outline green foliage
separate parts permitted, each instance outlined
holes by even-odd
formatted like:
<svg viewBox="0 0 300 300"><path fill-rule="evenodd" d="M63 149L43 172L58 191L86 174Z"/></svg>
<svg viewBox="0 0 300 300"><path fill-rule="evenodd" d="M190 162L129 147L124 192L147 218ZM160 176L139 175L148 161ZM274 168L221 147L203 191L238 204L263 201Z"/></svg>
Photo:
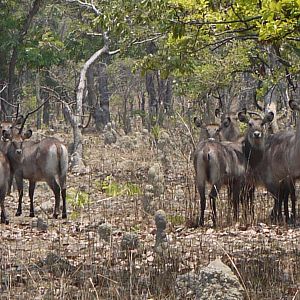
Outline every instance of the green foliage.
<svg viewBox="0 0 300 300"><path fill-rule="evenodd" d="M180 215L169 215L167 218L170 224L174 225L172 226L177 226L185 224L185 220L184 216Z"/></svg>
<svg viewBox="0 0 300 300"><path fill-rule="evenodd" d="M105 178L101 184L101 190L105 192L106 195L110 197L114 197L123 195L132 196L137 196L142 194L141 188L136 184L129 182L122 184L113 181L113 177L110 175Z"/></svg>
<svg viewBox="0 0 300 300"><path fill-rule="evenodd" d="M160 126L157 124L153 126L152 126L151 130L151 134L152 134L156 142L157 141L158 141L161 135L161 130L162 130Z"/></svg>
<svg viewBox="0 0 300 300"><path fill-rule="evenodd" d="M90 200L89 197L88 193L79 190L77 189L71 188L67 190L66 201L72 206L73 210L72 215L70 215L74 218L78 217L79 214L82 209L87 205L88 205Z"/></svg>

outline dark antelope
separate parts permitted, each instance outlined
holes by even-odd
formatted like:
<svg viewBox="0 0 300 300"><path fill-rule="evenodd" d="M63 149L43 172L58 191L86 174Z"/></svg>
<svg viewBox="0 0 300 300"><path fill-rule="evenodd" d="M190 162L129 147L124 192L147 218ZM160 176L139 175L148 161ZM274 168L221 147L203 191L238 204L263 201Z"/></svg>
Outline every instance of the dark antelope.
<svg viewBox="0 0 300 300"><path fill-rule="evenodd" d="M212 211L212 218L214 226L216 226L217 215L216 210L216 199L221 188L225 184L231 187L234 209L234 218L237 219L238 208L239 200L243 179L245 172L245 161L240 145L230 146L229 143L225 144L215 141L202 141L198 146L194 154L194 165L196 176L196 184L200 197L200 206L199 225L204 226L204 214L206 206L205 187L207 182L211 184L212 188L209 195Z"/></svg>
<svg viewBox="0 0 300 300"><path fill-rule="evenodd" d="M245 112L240 112L239 117L240 121L248 124L248 129L246 134L244 151L247 162L251 168L251 175L247 178L252 178L256 185L264 185L274 198L274 205L272 213L272 217L278 220L282 218L281 211L282 202L284 202L284 208L287 222L289 218L288 213L288 196L291 195L292 201L295 204L295 192L293 179L297 177L295 170L296 160L296 137L294 132L279 132L265 137L265 131L264 124L266 124L266 119L258 118L256 120L247 116ZM266 115L268 123L273 119L274 115L271 112ZM292 205L293 216L295 213L295 205ZM299 174L300 176L300 164L299 167ZM299 137L300 135L300 127L299 129ZM299 149L298 156L300 153Z"/></svg>
<svg viewBox="0 0 300 300"><path fill-rule="evenodd" d="M235 119L228 116L223 118L220 124L205 124L198 118L194 118L195 125L201 128L200 140L194 153L194 165L196 176L196 185L200 195L200 206L199 225L204 225L204 213L206 205L205 192L205 188L206 182L210 183L212 186L209 196L211 204L214 225L216 225L216 199L220 189L224 185L228 185L228 196L233 205L234 215L234 219L237 220L238 214L238 209L244 180L245 168L245 162L242 150L242 144L236 140L241 136L237 122L233 121ZM225 139L233 140L236 142L230 142Z"/></svg>

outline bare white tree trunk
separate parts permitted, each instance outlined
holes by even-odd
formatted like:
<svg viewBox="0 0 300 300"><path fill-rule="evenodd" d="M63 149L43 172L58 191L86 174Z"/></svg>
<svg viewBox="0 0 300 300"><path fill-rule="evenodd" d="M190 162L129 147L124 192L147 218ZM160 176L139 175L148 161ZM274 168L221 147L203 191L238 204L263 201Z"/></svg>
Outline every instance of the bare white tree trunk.
<svg viewBox="0 0 300 300"><path fill-rule="evenodd" d="M82 159L83 155L82 134L82 129L83 127L81 123L83 112L82 108L85 89L86 87L86 78L88 69L94 64L99 57L105 53L108 53L108 47L106 44L105 46L93 54L86 62L81 70L80 74L80 78L77 90L76 97L76 108L75 115L72 111L69 106L65 104L65 113L71 124L73 132L73 149L71 157L71 167L74 172L84 173L86 170L83 163Z"/></svg>

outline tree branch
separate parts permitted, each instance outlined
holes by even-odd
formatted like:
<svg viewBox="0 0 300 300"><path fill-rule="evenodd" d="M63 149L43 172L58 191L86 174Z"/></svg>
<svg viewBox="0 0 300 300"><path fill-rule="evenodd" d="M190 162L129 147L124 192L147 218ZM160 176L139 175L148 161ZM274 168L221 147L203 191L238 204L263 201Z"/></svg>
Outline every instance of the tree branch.
<svg viewBox="0 0 300 300"><path fill-rule="evenodd" d="M91 3L85 2L87 1L73 0L66 0L67 3L75 3L84 8L86 8L93 11L97 16L98 16L102 14L100 10L96 8L97 7L93 4L93 0L91 0Z"/></svg>

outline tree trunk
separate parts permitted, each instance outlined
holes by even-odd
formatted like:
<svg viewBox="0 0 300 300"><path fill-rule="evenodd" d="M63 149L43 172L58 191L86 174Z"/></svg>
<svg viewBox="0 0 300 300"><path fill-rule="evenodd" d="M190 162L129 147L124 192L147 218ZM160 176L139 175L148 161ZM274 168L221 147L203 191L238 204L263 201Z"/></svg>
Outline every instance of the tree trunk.
<svg viewBox="0 0 300 300"><path fill-rule="evenodd" d="M265 103L265 109L271 110L274 114L274 118L271 125L272 127L272 131L277 133L278 129L277 118L277 99L276 95L277 91L276 85L272 85L274 86L269 87L267 94L266 93L264 101ZM268 64L265 66L266 70L266 74L270 79L272 75L272 70L275 70L277 65L276 61L276 57L274 52L274 48L270 45L271 46L267 46L268 58Z"/></svg>
<svg viewBox="0 0 300 300"><path fill-rule="evenodd" d="M148 71L146 74L146 89L148 94L149 102L149 125L150 127L157 123L158 109L158 104L155 87L154 80L154 74L152 71Z"/></svg>
<svg viewBox="0 0 300 300"><path fill-rule="evenodd" d="M110 95L108 89L108 77L106 64L102 63L100 63L98 67L99 77L99 83L100 103L100 107L99 112L101 123L100 127L102 131L104 127L109 121L110 123L110 109L109 105Z"/></svg>
<svg viewBox="0 0 300 300"><path fill-rule="evenodd" d="M16 81L15 70L17 62L19 49L20 45L22 45L24 38L26 35L34 16L36 15L43 1L44 0L35 0L30 11L29 12L25 20L22 28L18 34L18 40L12 50L12 53L9 65L8 84L8 90L7 101L12 104L13 103L15 84ZM10 108L6 108L9 110L9 114L11 114L11 107L8 107Z"/></svg>
<svg viewBox="0 0 300 300"><path fill-rule="evenodd" d="M100 115L99 110L100 112L100 107L98 102L97 99L97 95L95 91L94 71L94 67L90 67L87 73L87 80L88 100L88 105L91 107L92 111L92 116L94 120L97 130L100 130L101 126L101 122Z"/></svg>
<svg viewBox="0 0 300 300"><path fill-rule="evenodd" d="M50 101L46 102L43 108L43 124L44 124L48 127L50 124L50 104L49 102ZM48 96L47 94L46 97Z"/></svg>
<svg viewBox="0 0 300 300"><path fill-rule="evenodd" d="M40 91L40 73L39 68L36 73L36 105L37 107L40 106L41 102ZM36 116L36 123L37 129L41 129L41 118L42 114L41 110L38 110Z"/></svg>

